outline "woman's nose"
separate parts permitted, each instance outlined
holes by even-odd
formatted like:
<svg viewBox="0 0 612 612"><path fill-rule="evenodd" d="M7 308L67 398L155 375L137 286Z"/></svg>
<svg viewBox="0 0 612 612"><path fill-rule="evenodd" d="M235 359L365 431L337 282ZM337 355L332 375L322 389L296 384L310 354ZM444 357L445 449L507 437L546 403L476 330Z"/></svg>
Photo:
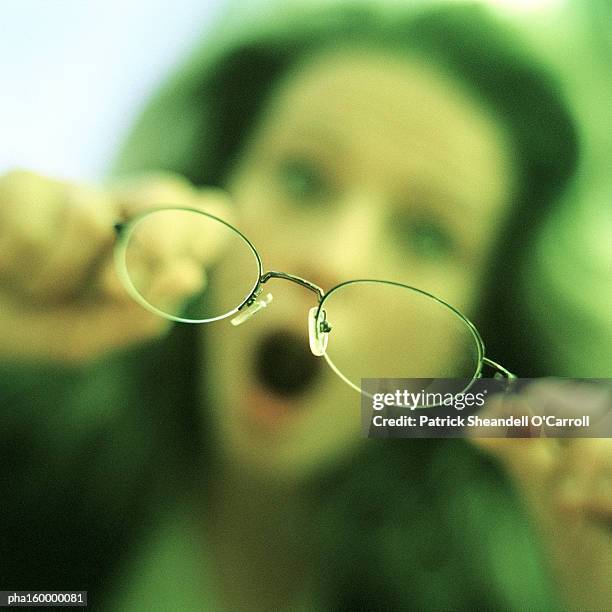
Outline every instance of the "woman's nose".
<svg viewBox="0 0 612 612"><path fill-rule="evenodd" d="M307 239L310 246L302 252L300 266L303 271L303 275L327 290L341 282L370 275L376 263L382 225L382 203L372 196L358 194L338 204L334 210L322 215L313 232Z"/></svg>

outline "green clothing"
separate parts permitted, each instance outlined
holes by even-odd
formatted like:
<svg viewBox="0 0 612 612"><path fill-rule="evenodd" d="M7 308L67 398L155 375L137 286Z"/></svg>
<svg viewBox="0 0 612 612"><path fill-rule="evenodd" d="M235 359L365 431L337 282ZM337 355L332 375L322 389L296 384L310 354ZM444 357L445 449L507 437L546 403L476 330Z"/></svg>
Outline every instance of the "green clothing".
<svg viewBox="0 0 612 612"><path fill-rule="evenodd" d="M91 609L118 610L214 610L214 587L206 570L211 565L197 528L198 511L180 502L196 480L189 464L206 469L205 448L187 449L201 427L180 427L180 419L197 423L187 386L172 385L171 378L179 376L177 347L186 345L180 333L164 342L109 359L79 372L40 367L37 372L5 368L0 379L5 409L2 414L3 448L10 454L14 464L4 463L1 583L10 589L88 589ZM325 610L359 609L351 607L361 601L365 609L444 609L555 610L529 526L500 471L463 441L409 440L366 440L363 453L320 485L313 495L320 546L321 608Z"/></svg>
<svg viewBox="0 0 612 612"><path fill-rule="evenodd" d="M219 608L209 576L210 562L206 557L202 538L197 536L196 516L189 513L185 507L177 507L173 504L154 524L152 531L128 558L126 566L114 580L113 593L105 606L109 611L128 610L132 611L163 612L170 610L215 610Z"/></svg>
<svg viewBox="0 0 612 612"><path fill-rule="evenodd" d="M199 512L180 502L189 488L189 463L207 467L195 458L206 449L185 450L200 428L181 428L177 420L195 421L196 405L187 406L188 387L171 386L171 378L179 375L173 348L186 343L171 337L168 341L110 359L79 372L40 367L37 372L4 368L0 390L7 410L2 413L3 446L17 461L2 464L5 478L3 501L1 583L10 589L88 589L91 609L118 610L215 610L214 587L207 572L210 562L196 526ZM556 610L527 522L501 473L463 441L407 440L367 440L364 452L313 493L320 545L321 609L329 610L353 609L358 602L372 609L409 609L437 610L443 609Z"/></svg>

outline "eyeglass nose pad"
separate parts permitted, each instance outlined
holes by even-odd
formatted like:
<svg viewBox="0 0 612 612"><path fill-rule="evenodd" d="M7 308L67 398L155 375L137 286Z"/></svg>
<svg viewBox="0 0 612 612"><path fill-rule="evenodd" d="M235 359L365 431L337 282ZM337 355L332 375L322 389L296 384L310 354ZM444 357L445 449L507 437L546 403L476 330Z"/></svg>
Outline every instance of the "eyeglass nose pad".
<svg viewBox="0 0 612 612"><path fill-rule="evenodd" d="M273 299L272 293L268 293L262 297L258 297L250 304L240 312L233 318L231 319L231 323L234 327L240 325L249 319L260 310L267 307Z"/></svg>
<svg viewBox="0 0 612 612"><path fill-rule="evenodd" d="M309 310L308 320L309 338L309 343L311 351L315 356L322 356L325 354L328 343L328 333L331 329L327 323L325 310L321 311L322 318L317 325L317 315L318 307L314 307Z"/></svg>

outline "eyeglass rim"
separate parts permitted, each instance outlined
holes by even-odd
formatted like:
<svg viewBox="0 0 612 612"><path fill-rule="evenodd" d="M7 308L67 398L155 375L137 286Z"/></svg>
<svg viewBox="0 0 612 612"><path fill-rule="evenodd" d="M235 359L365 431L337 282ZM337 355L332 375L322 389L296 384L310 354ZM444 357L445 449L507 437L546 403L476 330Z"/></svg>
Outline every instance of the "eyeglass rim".
<svg viewBox="0 0 612 612"><path fill-rule="evenodd" d="M486 357L484 341L474 324L460 311L456 308L440 298L424 290L395 281L374 279L353 279L340 283L325 293L319 304L314 320L318 323L320 313L323 308L326 301L334 292L348 285L361 283L380 284L395 286L407 289L432 299L448 309L464 323L469 329L476 344L478 353L478 359L477 368L469 383L462 392L467 391L475 381L481 376L483 367ZM347 384L355 390L362 394L369 395L347 378L337 367L326 352L324 356L326 361L332 370Z"/></svg>
<svg viewBox="0 0 612 612"><path fill-rule="evenodd" d="M264 273L261 257L252 242L239 230L228 222L212 214L197 208L180 206L166 205L151 208L141 212L126 220L120 220L114 224L116 236L114 251L115 265L121 281L132 298L147 310L157 315L172 321L192 324L213 322L227 318L237 313L260 293L262 285L271 278L284 278L300 284L316 292L318 296L318 306L315 316L317 322L322 308L329 296L346 285L360 283L379 283L401 287L431 298L448 309L467 326L476 343L478 352L478 367L465 391L481 376L485 364L497 371L496 376L500 374L508 379L511 385L517 376L486 356L484 341L474 324L459 310L440 298L422 289L391 280L369 279L352 279L341 283L326 292L309 281L287 273L270 271ZM143 219L156 212L173 210L190 212L202 215L221 223L243 240L251 250L257 264L257 278L251 290L240 304L228 312L213 318L196 320L171 315L158 309L145 300L134 286L127 272L126 257L128 239L135 228ZM361 394L365 392L345 377L335 366L327 354L323 355L331 369L345 382Z"/></svg>
<svg viewBox="0 0 612 612"><path fill-rule="evenodd" d="M235 314L257 294L263 274L263 266L261 258L253 244L242 232L226 221L208 212L191 207L165 206L158 206L138 213L126 221L116 223L115 228L117 236L114 249L115 264L121 280L131 297L142 306L151 312L166 319L177 322L193 324L213 322L227 318ZM257 264L257 277L251 289L244 300L236 307L221 315L205 319L194 319L181 317L164 312L148 302L135 287L127 271L126 255L129 238L137 226L146 218L156 213L166 211L181 211L199 214L221 223L240 237L252 251Z"/></svg>
<svg viewBox="0 0 612 612"><path fill-rule="evenodd" d="M121 279L132 297L139 303L150 311L160 316L177 322L190 323L209 323L227 318L237 313L257 294L262 284L262 279L265 275L262 260L253 243L239 230L228 222L208 212L192 207L166 206L158 206L138 213L126 221L115 224L118 238L116 242L114 251L116 264L119 270ZM128 241L136 226L145 218L155 213L172 210L190 212L202 215L221 223L240 237L250 248L256 260L258 272L257 278L251 290L240 304L226 313L212 318L204 319L189 319L168 314L158 309L145 300L134 286L127 272L126 255ZM476 343L478 352L478 367L473 380L480 376L485 358L485 347L483 339L474 324L461 312L455 307L438 297L422 289L395 281L376 279L351 279L340 283L326 292L322 292L315 317L317 321L322 308L326 300L336 291L350 284L367 283L385 284L399 287L413 291L434 300L451 311L456 316L464 322L469 329Z"/></svg>

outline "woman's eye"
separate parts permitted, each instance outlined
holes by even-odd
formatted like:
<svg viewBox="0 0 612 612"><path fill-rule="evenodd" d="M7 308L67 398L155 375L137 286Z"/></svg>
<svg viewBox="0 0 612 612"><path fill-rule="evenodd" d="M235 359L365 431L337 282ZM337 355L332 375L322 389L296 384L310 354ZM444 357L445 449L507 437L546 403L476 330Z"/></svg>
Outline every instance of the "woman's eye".
<svg viewBox="0 0 612 612"><path fill-rule="evenodd" d="M305 159L295 158L291 158L282 161L279 165L278 170L278 179L283 193L288 197L298 202L310 202L324 196L329 188L325 177L322 171L315 163Z"/></svg>
<svg viewBox="0 0 612 612"><path fill-rule="evenodd" d="M455 240L450 230L444 225L434 220L424 219L415 219L397 218L393 221L396 234L405 249L419 258L430 261L442 261L450 258L455 254L456 248Z"/></svg>

